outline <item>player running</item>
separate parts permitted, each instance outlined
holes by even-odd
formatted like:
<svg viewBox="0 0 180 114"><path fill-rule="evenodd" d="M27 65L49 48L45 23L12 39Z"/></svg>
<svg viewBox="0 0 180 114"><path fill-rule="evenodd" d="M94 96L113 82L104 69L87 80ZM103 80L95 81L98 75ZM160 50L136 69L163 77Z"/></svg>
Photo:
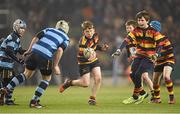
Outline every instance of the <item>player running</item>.
<svg viewBox="0 0 180 114"><path fill-rule="evenodd" d="M150 17L149 13L145 11L140 11L142 12L137 13L136 18L138 25L138 27L133 30L135 31L130 32L125 40L124 45L128 45L126 44L131 41L135 41L136 43L136 56L132 64L132 72L130 75L132 80L134 84L134 89L132 97L129 98L123 101L124 104L129 104L133 103L138 104L142 102L148 95L148 93L143 89L141 81L141 76L144 75L149 76L150 73L153 72L154 67L153 60L155 57L159 55L159 51L156 51L161 49L163 42L164 35L163 35L157 31L153 28L149 26Z"/></svg>
<svg viewBox="0 0 180 114"><path fill-rule="evenodd" d="M128 59L132 64L133 59L137 56L135 55L136 53L136 42L134 41L130 41L126 46L127 53L128 57ZM152 81L149 76L145 75L142 75L142 82L145 81L148 86L151 93L153 99L154 93L153 85ZM132 20L128 20L125 24L126 28L126 31L127 33L131 32L138 26L136 21ZM122 50L122 44L119 49L117 49L115 53L112 54L112 56L119 56L121 54Z"/></svg>
<svg viewBox="0 0 180 114"><path fill-rule="evenodd" d="M79 70L81 78L76 80L68 80L63 83L65 84L60 85L60 89L59 87L61 93L66 89L72 86L88 87L90 83L90 75L92 75L94 80L93 88L92 89L92 93L90 97L89 98L89 102L88 100L89 105L96 105L96 99L97 91L99 90L101 83L102 78L101 75L101 71L98 58L97 57L95 52L91 55L89 59L85 58L83 52L85 48L90 48L94 49L94 51L98 50L102 51L106 51L108 49L108 45L107 44L99 45L99 37L95 30L93 23L89 21L85 21L82 23L83 35L79 42L78 62L79 66Z"/></svg>

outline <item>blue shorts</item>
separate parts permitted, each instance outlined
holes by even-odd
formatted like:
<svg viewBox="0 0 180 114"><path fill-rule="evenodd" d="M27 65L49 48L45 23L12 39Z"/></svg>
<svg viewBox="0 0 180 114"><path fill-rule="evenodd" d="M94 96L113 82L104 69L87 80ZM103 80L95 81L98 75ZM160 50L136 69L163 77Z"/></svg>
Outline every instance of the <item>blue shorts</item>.
<svg viewBox="0 0 180 114"><path fill-rule="evenodd" d="M132 63L132 70L131 68L132 72L134 72L136 74L141 74L145 72L152 73L154 69L154 65L152 61L148 58L135 58L133 62Z"/></svg>

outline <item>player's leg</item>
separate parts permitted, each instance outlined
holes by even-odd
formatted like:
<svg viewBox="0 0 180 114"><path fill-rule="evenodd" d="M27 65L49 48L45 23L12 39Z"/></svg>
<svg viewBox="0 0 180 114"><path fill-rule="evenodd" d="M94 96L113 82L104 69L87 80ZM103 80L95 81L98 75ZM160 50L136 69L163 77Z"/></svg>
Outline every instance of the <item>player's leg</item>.
<svg viewBox="0 0 180 114"><path fill-rule="evenodd" d="M153 103L161 103L160 92L160 81L162 74L164 66L163 64L161 65L156 65L154 69L153 78L153 82L154 94L154 98L150 101Z"/></svg>
<svg viewBox="0 0 180 114"><path fill-rule="evenodd" d="M8 85L7 84L6 89L8 89L8 91L14 88L18 85L24 82L26 79L31 77L34 71L30 70L26 68L25 69L24 73L22 73L12 78L12 79Z"/></svg>
<svg viewBox="0 0 180 114"><path fill-rule="evenodd" d="M76 80L72 80L72 84L71 82L72 86L88 87L90 84L90 73L85 73L87 74L84 74L81 78Z"/></svg>
<svg viewBox="0 0 180 114"><path fill-rule="evenodd" d="M26 79L31 77L34 72L34 71L36 67L36 61L35 63L34 58L33 56L35 55L31 54L27 59L25 69L26 70L22 73L18 74L18 75L13 77L12 79L6 87L0 89L0 94L5 94L3 95L8 94L8 92L12 89L13 89L18 85L24 82Z"/></svg>
<svg viewBox="0 0 180 114"><path fill-rule="evenodd" d="M42 79L39 85L38 85L32 98L29 105L31 109L32 108L42 108L42 105L38 102L40 102L40 98L43 94L49 85L50 79L51 81L52 67L52 61L50 60L48 60L42 57L43 56L36 55L35 57L35 61L38 63L36 63L39 70L40 70L42 77Z"/></svg>
<svg viewBox="0 0 180 114"><path fill-rule="evenodd" d="M148 86L149 89L151 94L152 98L154 97L154 92L153 85L152 81L148 75L148 73L144 73L142 76L143 79Z"/></svg>
<svg viewBox="0 0 180 114"><path fill-rule="evenodd" d="M169 96L169 100L168 103L170 104L174 104L175 102L174 94L173 87L173 83L170 77L173 69L171 66L164 66L163 73L163 77L165 81L166 86L168 91Z"/></svg>
<svg viewBox="0 0 180 114"><path fill-rule="evenodd" d="M64 90L70 87L71 86L77 86L84 87L88 87L90 83L90 69L89 65L79 65L79 69L81 78L74 80L70 80L70 79L65 81L61 86L60 84L59 90L61 93L65 91Z"/></svg>
<svg viewBox="0 0 180 114"><path fill-rule="evenodd" d="M34 54L31 54L27 59L25 63L26 63L25 70L24 72L19 74L19 75L13 77L13 79L11 81L6 87L8 90L15 88L16 86L22 83L27 79L31 77L34 72L35 68L36 70L36 64L37 66L35 59L34 60L35 56Z"/></svg>
<svg viewBox="0 0 180 114"><path fill-rule="evenodd" d="M139 97L138 98L139 94L140 89L142 89L141 86L141 79L140 75L142 74L138 74L141 72L139 72L141 68L140 69L141 65L140 62L141 64L141 59L137 58L135 59L134 60L132 64L131 71L132 71L130 75L131 78L134 85L133 95L129 98L126 99L121 102L124 104L129 104L137 102ZM140 81L139 79L140 77Z"/></svg>
<svg viewBox="0 0 180 114"><path fill-rule="evenodd" d="M60 86L59 90L61 93L65 91L64 90L70 87L71 86L87 87L88 87L90 83L90 73L87 73L83 75L82 74L81 78L74 80L67 80L61 85Z"/></svg>
<svg viewBox="0 0 180 114"><path fill-rule="evenodd" d="M154 98L152 99L151 100L152 103L161 103L160 92L160 80L162 75L161 68L161 67L156 66L155 68L155 72L153 74L153 84L154 94Z"/></svg>
<svg viewBox="0 0 180 114"><path fill-rule="evenodd" d="M137 70L137 75L138 73L140 77L141 76L145 75L149 77L150 74L152 74L154 67L154 65L152 61L147 58L143 58L141 61L140 65L141 65L139 70ZM148 97L148 93L144 90L142 86L141 79L141 77L136 79L139 79L137 80L138 84L141 83L141 85L137 86L139 87L139 100L134 104L138 104L143 102L144 100L144 99Z"/></svg>
<svg viewBox="0 0 180 114"><path fill-rule="evenodd" d="M31 109L32 108L42 108L42 105L40 103L40 98L43 94L49 85L49 83L51 79L51 75L50 74L52 73L48 74L50 73L47 74L46 70L45 72L41 70L42 75L42 79L40 83L36 89L34 94L31 100L29 105Z"/></svg>
<svg viewBox="0 0 180 114"><path fill-rule="evenodd" d="M97 92L100 88L102 79L101 72L101 70L99 66L95 67L94 67L91 72L94 80L94 83L92 89L92 96L91 94L89 101L87 102L91 105L96 105L96 98Z"/></svg>
<svg viewBox="0 0 180 114"><path fill-rule="evenodd" d="M3 77L3 87L6 87L9 82L10 82L13 77L11 76L14 76L13 71L12 69L3 69L3 75L2 73ZM12 88L13 89L9 90L8 94L5 95L5 104L8 105L16 105L14 102L14 100L12 100L12 96L14 89Z"/></svg>
<svg viewBox="0 0 180 114"><path fill-rule="evenodd" d="M22 83L27 79L25 78L31 77L31 76L33 72L33 71L26 68L25 69L24 73L22 73L12 78L12 79L9 84L5 87L0 89L0 93L2 96L6 96L5 95L10 93L12 89L13 89L18 85ZM3 97L3 101L5 101L5 97Z"/></svg>

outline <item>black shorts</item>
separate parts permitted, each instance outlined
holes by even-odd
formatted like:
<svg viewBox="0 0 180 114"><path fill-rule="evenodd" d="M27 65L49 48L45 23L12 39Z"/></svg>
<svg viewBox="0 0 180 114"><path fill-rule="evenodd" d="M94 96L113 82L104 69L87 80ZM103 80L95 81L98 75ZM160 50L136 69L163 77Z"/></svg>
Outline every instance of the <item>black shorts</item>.
<svg viewBox="0 0 180 114"><path fill-rule="evenodd" d="M154 72L163 72L163 70L165 66L169 66L173 68L171 69L174 69L174 64L169 62L159 65L156 65L154 69Z"/></svg>
<svg viewBox="0 0 180 114"><path fill-rule="evenodd" d="M33 53L30 54L26 60L25 63L26 68L30 70L35 70L37 67L39 69L42 75L51 75L52 71L52 60L49 60L38 54L33 52Z"/></svg>
<svg viewBox="0 0 180 114"><path fill-rule="evenodd" d="M99 66L99 61L97 60L89 64L79 64L79 70L80 76L82 76L87 73L91 72L91 70L95 67L99 67L100 65Z"/></svg>
<svg viewBox="0 0 180 114"><path fill-rule="evenodd" d="M132 67L131 71L136 74L138 73L139 74L143 74L141 73L147 72L151 74L153 72L154 66L153 62L149 59L147 58L135 58L133 62L132 63Z"/></svg>

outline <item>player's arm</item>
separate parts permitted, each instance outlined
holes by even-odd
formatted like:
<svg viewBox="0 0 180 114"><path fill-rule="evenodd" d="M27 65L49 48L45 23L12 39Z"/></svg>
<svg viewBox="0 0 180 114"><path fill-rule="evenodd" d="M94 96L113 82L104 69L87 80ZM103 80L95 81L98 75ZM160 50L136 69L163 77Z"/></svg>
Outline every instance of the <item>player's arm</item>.
<svg viewBox="0 0 180 114"><path fill-rule="evenodd" d="M157 58L161 56L161 51L165 43L166 37L160 33L158 31L155 35L155 40L157 45L156 46L156 51L155 55L154 55L150 58L155 61L157 60Z"/></svg>
<svg viewBox="0 0 180 114"><path fill-rule="evenodd" d="M44 36L44 31L39 31L41 32L37 33L38 34L34 37L33 38L30 44L28 50L23 54L25 55L31 52L32 46L40 39Z"/></svg>
<svg viewBox="0 0 180 114"><path fill-rule="evenodd" d="M105 43L101 45L98 44L96 48L96 50L103 51L107 51L109 49L109 45L106 43Z"/></svg>
<svg viewBox="0 0 180 114"><path fill-rule="evenodd" d="M96 33L96 36L94 42L94 43L98 44L97 45L95 50L103 51L107 51L109 48L109 47L108 43L102 43L104 44L97 43L101 41L99 41L99 37Z"/></svg>
<svg viewBox="0 0 180 114"><path fill-rule="evenodd" d="M7 40L6 44L7 44L6 48L2 48L3 52L4 50L6 54L7 55L12 59L17 62L20 63L20 62L16 56L15 53L14 48L16 44L15 45L16 39L14 38L11 39L10 37L11 40Z"/></svg>
<svg viewBox="0 0 180 114"><path fill-rule="evenodd" d="M59 62L63 54L64 50L68 47L69 43L69 40L65 40L58 48L54 56L53 62L54 72L57 76L58 75L61 73L60 70L59 66Z"/></svg>
<svg viewBox="0 0 180 114"><path fill-rule="evenodd" d="M63 53L63 50L60 46L57 50L57 51L54 56L53 67L54 65L54 72L57 76L58 75L61 73L59 67L59 62L61 58Z"/></svg>
<svg viewBox="0 0 180 114"><path fill-rule="evenodd" d="M119 56L124 48L128 45L129 39L127 38L125 38L118 49L117 48L116 52L115 52L111 55L114 57L115 56Z"/></svg>

